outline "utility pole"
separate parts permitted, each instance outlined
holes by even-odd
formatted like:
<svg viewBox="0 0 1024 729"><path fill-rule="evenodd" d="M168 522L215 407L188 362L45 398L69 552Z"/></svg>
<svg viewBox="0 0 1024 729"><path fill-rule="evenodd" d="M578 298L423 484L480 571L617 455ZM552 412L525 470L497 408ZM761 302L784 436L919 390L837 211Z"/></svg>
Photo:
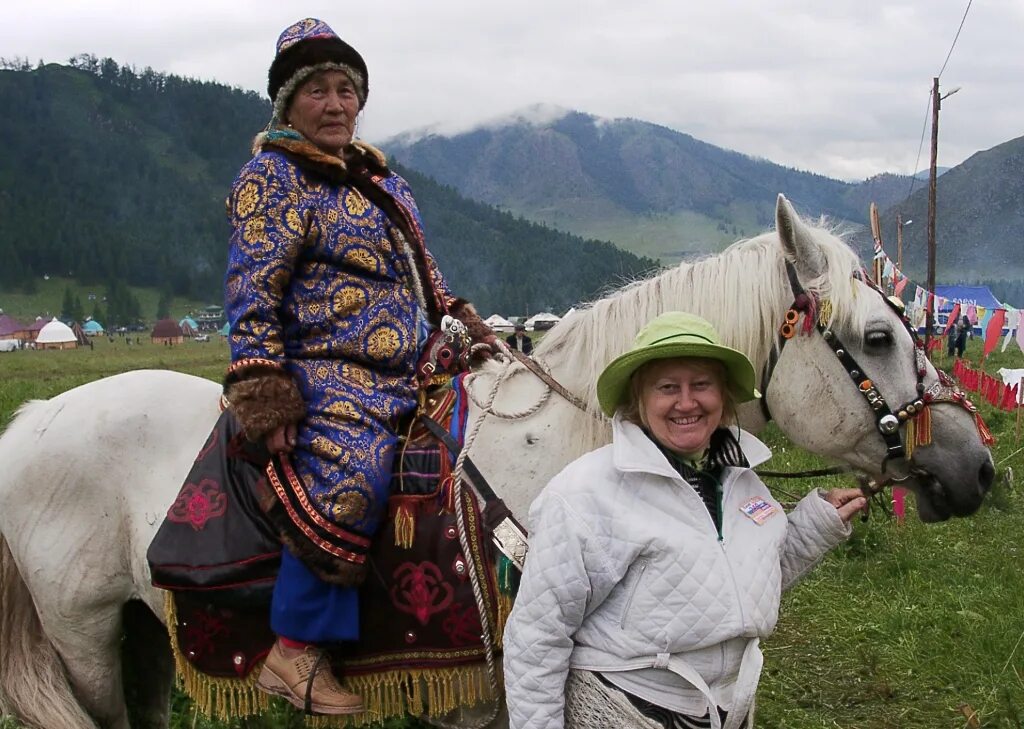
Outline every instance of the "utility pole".
<svg viewBox="0 0 1024 729"><path fill-rule="evenodd" d="M936 250L936 204L937 170L938 121L941 101L959 91L960 87L954 88L943 96L939 96L939 78L934 76L932 92L932 119L931 154L929 184L929 202L927 228L928 246L928 276L927 285L928 291L926 321L925 348L927 353L933 330L934 321Z"/></svg>
<svg viewBox="0 0 1024 729"><path fill-rule="evenodd" d="M940 103L939 88L939 78L934 76L932 92L932 118L931 151L929 183L929 200L927 226L928 254L927 281L925 351L930 354L929 346L934 327L934 305L936 254L936 210L938 125Z"/></svg>
<svg viewBox="0 0 1024 729"><path fill-rule="evenodd" d="M896 268L902 272L903 263L902 262L902 248L903 222L901 213L897 213L897 255Z"/></svg>

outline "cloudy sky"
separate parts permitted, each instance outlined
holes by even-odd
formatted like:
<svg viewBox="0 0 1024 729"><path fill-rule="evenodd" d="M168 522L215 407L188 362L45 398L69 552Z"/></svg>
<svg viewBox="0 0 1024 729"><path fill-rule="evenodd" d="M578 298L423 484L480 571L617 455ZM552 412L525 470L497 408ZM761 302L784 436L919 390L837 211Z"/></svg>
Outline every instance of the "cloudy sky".
<svg viewBox="0 0 1024 729"><path fill-rule="evenodd" d="M4 3L0 11L0 56L59 62L84 52L155 70L220 82L265 93L266 73L279 31L302 16L321 17L364 55L370 69L371 95L358 133L375 142L400 132L430 126L446 131L465 129L537 104L556 105L610 118L631 117L661 124L720 146L833 177L856 180L883 171L907 173L928 167L928 138L918 156L932 79L942 69L969 0L652 0L571 2L567 0L364 0L360 2L170 1L35 0ZM1024 134L1024 0L974 0L940 83L943 91L962 88L941 106L939 164L952 167L973 154Z"/></svg>

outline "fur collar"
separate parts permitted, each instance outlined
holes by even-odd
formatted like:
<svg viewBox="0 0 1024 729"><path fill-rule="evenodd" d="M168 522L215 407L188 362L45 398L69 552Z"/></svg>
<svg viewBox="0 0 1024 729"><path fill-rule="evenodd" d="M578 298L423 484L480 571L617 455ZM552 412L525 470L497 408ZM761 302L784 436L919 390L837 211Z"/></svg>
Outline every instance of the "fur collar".
<svg viewBox="0 0 1024 729"><path fill-rule="evenodd" d="M286 154L304 169L315 172L334 182L344 181L350 174L364 171L374 175L390 175L385 154L375 147L361 140L355 140L343 149L341 157L326 153L293 129L277 127L258 133L253 142L253 155L262 151L277 150Z"/></svg>

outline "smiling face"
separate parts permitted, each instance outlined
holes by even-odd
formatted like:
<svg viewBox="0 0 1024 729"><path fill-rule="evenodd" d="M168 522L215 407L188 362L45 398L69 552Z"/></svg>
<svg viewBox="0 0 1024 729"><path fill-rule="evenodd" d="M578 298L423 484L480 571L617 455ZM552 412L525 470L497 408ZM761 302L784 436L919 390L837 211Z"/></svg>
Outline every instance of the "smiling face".
<svg viewBox="0 0 1024 729"><path fill-rule="evenodd" d="M654 360L635 374L640 380L639 400L641 418L656 441L665 448L687 456L699 455L709 446L712 435L722 422L725 405L724 389L725 385L724 368L715 360L692 358Z"/></svg>
<svg viewBox="0 0 1024 729"><path fill-rule="evenodd" d="M328 154L340 155L341 149L352 141L356 117L359 111L359 100L354 84L347 74L333 69L314 74L299 87L291 101L286 114L286 121L309 141Z"/></svg>

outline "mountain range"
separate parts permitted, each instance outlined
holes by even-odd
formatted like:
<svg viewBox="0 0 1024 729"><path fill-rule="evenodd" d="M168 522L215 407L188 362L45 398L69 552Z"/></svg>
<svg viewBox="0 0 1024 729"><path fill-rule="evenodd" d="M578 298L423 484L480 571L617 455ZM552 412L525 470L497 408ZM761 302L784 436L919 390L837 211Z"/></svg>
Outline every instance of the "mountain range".
<svg viewBox="0 0 1024 729"><path fill-rule="evenodd" d="M574 111L537 108L456 135L414 131L387 141L386 148L395 158L473 198L574 233L610 240L618 245L669 262L721 248L737 238L756 234L773 226L775 195L783 191L801 213L815 218L824 215L854 232L853 239L863 254L870 254L871 242L865 225L871 201L887 212L882 217L895 258L895 214L900 211L916 223L906 229L908 270L917 275L925 269L923 248L927 203L927 179L883 173L856 184L786 167L718 147L665 127L632 119L604 119ZM939 274L951 280L1019 277L1024 271L1024 214L1022 140L1014 140L977 155L939 177L937 228Z"/></svg>
<svg viewBox="0 0 1024 729"><path fill-rule="evenodd" d="M666 127L632 119L609 120L569 110L556 113L544 107L526 110L507 119L452 136L409 133L387 141L384 148L397 159L475 199L581 235L611 240L624 248L660 258L665 263L723 247L738 238L757 234L773 225L776 194L783 191L801 211L838 220L865 220L871 199L884 206L905 195L911 179L886 173L855 185L720 148Z"/></svg>
<svg viewBox="0 0 1024 729"><path fill-rule="evenodd" d="M1024 163L1024 135L973 155L958 166L951 168L939 178L936 190L936 267L948 279L1024 279ZM926 182L910 196L884 213L881 218L883 231L889 238L884 245L892 252L895 246L896 215L901 214L903 220L914 220L912 225L903 227L903 249L908 273L923 280L926 269L928 191Z"/></svg>

